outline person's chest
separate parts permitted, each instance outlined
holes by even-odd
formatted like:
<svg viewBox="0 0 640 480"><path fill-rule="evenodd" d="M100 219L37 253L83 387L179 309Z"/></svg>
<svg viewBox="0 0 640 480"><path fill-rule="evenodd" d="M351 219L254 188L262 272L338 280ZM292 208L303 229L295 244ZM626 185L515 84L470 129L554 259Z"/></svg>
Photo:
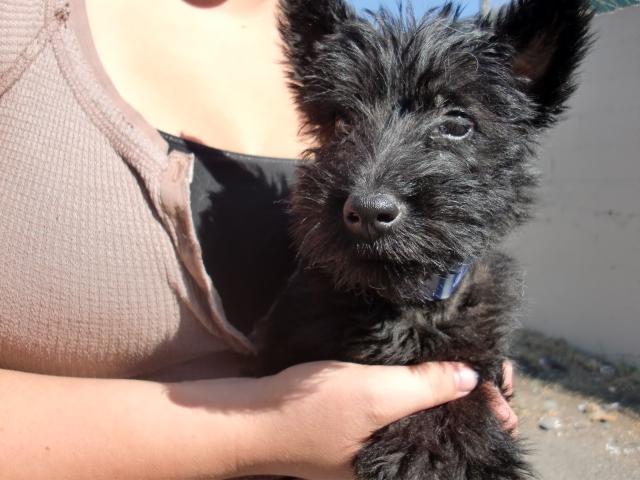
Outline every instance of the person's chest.
<svg viewBox="0 0 640 480"><path fill-rule="evenodd" d="M276 24L275 2L267 2L263 11L250 15L224 12L221 8L197 8L185 2L169 2L161 8L146 2L102 2L87 0L87 7L93 40L106 71L122 97L156 128L225 150L264 156L295 158L308 146L299 136L300 120L287 85L285 61Z"/></svg>

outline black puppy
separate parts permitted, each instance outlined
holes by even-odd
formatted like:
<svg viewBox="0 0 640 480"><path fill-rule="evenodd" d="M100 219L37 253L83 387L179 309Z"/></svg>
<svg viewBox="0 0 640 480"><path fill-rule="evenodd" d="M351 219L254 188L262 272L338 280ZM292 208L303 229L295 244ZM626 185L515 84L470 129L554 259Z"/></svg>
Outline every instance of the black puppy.
<svg viewBox="0 0 640 480"><path fill-rule="evenodd" d="M515 0L492 17L463 20L451 3L416 20L410 11L396 17L382 10L363 19L340 0L283 0L281 29L290 65L290 80L299 107L317 144L301 167L291 201L292 229L300 265L257 332L263 373L272 373L301 362L330 359L371 364L412 364L433 360L464 361L474 366L483 381L500 385L521 290L520 278L512 260L494 250L506 235L529 218L537 176L531 163L539 134L554 123L575 87L574 72L589 45L589 27L592 16L588 0ZM488 390L480 388L465 398L406 418L376 432L353 461L359 480L487 480L522 479L530 476L520 444L504 431L488 405Z"/></svg>

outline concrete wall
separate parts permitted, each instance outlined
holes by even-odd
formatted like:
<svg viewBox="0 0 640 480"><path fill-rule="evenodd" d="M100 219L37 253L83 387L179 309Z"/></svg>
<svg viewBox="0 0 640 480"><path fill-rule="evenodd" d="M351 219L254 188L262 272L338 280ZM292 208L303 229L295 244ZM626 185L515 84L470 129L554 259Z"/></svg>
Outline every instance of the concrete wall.
<svg viewBox="0 0 640 480"><path fill-rule="evenodd" d="M544 140L539 162L543 175L539 215L536 222L520 231L509 243L527 270L527 295L530 303L524 318L525 326L555 336L563 337L579 347L640 366L640 7L630 7L596 17L597 43L584 65L581 84L566 119Z"/></svg>

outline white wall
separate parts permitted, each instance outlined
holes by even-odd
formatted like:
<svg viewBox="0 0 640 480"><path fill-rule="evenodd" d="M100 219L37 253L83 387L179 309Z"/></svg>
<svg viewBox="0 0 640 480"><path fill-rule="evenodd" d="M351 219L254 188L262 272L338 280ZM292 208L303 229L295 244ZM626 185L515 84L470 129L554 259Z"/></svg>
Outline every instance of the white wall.
<svg viewBox="0 0 640 480"><path fill-rule="evenodd" d="M566 119L544 140L539 162L543 175L538 220L522 230L510 244L527 271L526 281L529 304L523 320L526 327L565 338L575 345L591 351L640 365L640 7L631 7L596 17L597 40L582 69L581 84Z"/></svg>

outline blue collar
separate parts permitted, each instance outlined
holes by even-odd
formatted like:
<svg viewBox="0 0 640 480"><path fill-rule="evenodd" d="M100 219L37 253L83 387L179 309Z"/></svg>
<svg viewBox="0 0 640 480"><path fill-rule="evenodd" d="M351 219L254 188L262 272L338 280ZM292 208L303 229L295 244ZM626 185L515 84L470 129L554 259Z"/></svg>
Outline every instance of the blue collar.
<svg viewBox="0 0 640 480"><path fill-rule="evenodd" d="M451 297L455 292L459 286L462 280L471 267L471 263L465 262L452 267L447 273L432 276L423 283L422 291L426 300L431 301L436 301L445 300Z"/></svg>

